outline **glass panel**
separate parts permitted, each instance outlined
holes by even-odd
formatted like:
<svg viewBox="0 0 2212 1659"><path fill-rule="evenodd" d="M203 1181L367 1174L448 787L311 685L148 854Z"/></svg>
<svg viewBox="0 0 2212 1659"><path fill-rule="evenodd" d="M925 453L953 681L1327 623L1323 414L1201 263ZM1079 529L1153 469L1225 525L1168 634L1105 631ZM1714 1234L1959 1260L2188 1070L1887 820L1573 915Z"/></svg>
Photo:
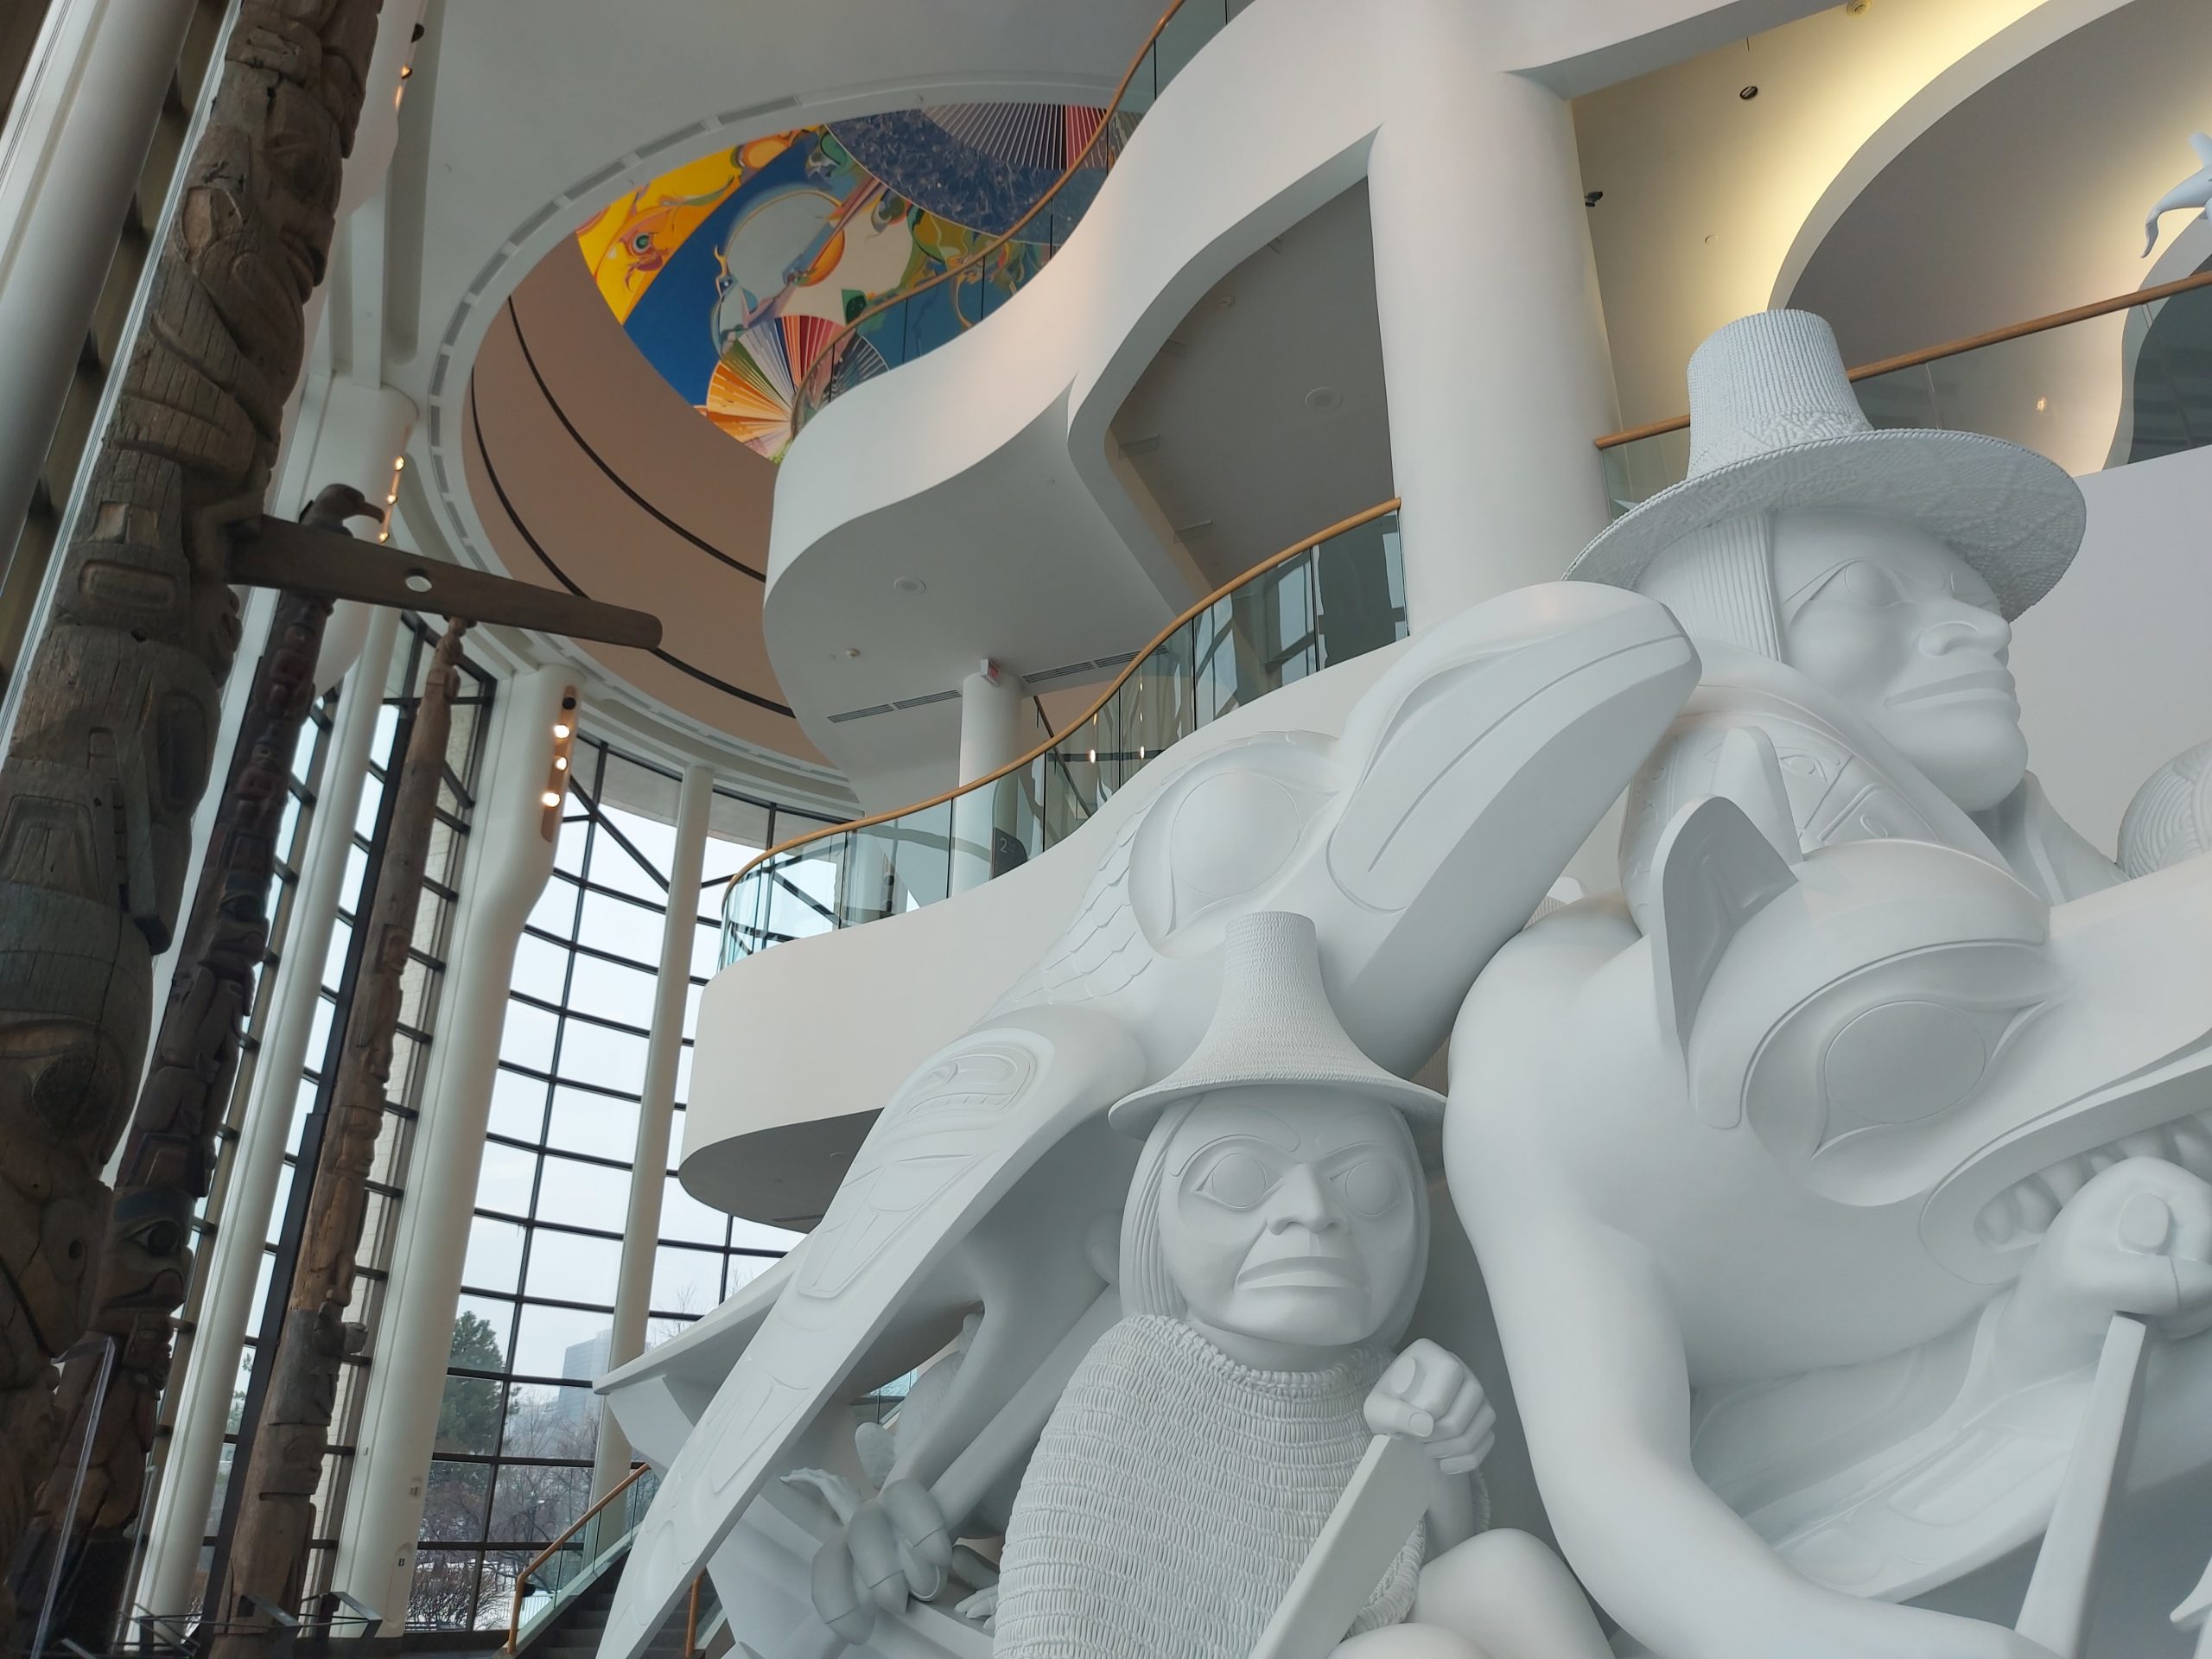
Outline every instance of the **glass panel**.
<svg viewBox="0 0 2212 1659"><path fill-rule="evenodd" d="M569 996L570 1004L599 1018L633 1026L642 1031L650 1027L656 980L653 973L641 969L613 963L579 951L575 957Z"/></svg>
<svg viewBox="0 0 2212 1659"><path fill-rule="evenodd" d="M537 1204L537 1214L543 1218L570 1222L605 1217L611 1230L619 1227L626 1211L628 1171L550 1154L544 1158Z"/></svg>
<svg viewBox="0 0 2212 1659"><path fill-rule="evenodd" d="M537 1159L532 1153L496 1142L487 1142L483 1150L476 1200L477 1207L520 1216L529 1213Z"/></svg>
<svg viewBox="0 0 2212 1659"><path fill-rule="evenodd" d="M499 1058L509 1064L543 1071L552 1070L554 1045L558 1022L556 1014L512 999L508 1004L501 1036Z"/></svg>
<svg viewBox="0 0 2212 1659"><path fill-rule="evenodd" d="M612 1099L598 1093L556 1085L546 1137L548 1146L613 1160L629 1160L635 1148L639 1109L636 1102ZM614 1226L620 1223L587 1217L559 1217L582 1224Z"/></svg>
<svg viewBox="0 0 2212 1659"><path fill-rule="evenodd" d="M433 1459L426 1484L422 1538L443 1542L472 1542L482 1539L491 1484L489 1465ZM501 1389L494 1382L449 1379L447 1400L449 1409L455 1388L488 1389L496 1409ZM442 1409L440 1449L445 1451L445 1411Z"/></svg>
<svg viewBox="0 0 2212 1659"><path fill-rule="evenodd" d="M518 1318L512 1368L515 1374L539 1377L572 1377L587 1382L604 1370L610 1325L607 1313L524 1303ZM516 1408L516 1424L525 1424L537 1408L526 1403ZM514 1427L511 1426L507 1453L517 1455ZM538 1449L524 1454L537 1456L570 1454ZM534 1389L525 1392L533 1397L543 1391Z"/></svg>
<svg viewBox="0 0 2212 1659"><path fill-rule="evenodd" d="M642 1083L646 1045L644 1035L609 1029L572 1016L564 1022L557 1071L562 1078L607 1089L634 1092Z"/></svg>
<svg viewBox="0 0 2212 1659"><path fill-rule="evenodd" d="M560 938L574 938L580 890L573 880L557 871L545 884L527 919L528 925ZM565 830L562 838L564 847L570 838Z"/></svg>
<svg viewBox="0 0 2212 1659"><path fill-rule="evenodd" d="M620 1255L620 1239L570 1233L541 1226L533 1231L525 1289L531 1294L572 1301L613 1304Z"/></svg>
<svg viewBox="0 0 2212 1659"><path fill-rule="evenodd" d="M694 1249L663 1244L656 1253L649 1308L655 1314L704 1314L722 1300L721 1278L724 1256L719 1250Z"/></svg>
<svg viewBox="0 0 2212 1659"><path fill-rule="evenodd" d="M543 1132L548 1085L544 1081L502 1068L495 1072L488 1123L491 1133L531 1142L538 1142Z"/></svg>
<svg viewBox="0 0 2212 1659"><path fill-rule="evenodd" d="M512 1294L518 1287L524 1230L521 1224L498 1220L480 1215L473 1219L464 1263L462 1283L469 1288Z"/></svg>
<svg viewBox="0 0 2212 1659"><path fill-rule="evenodd" d="M611 894L586 891L575 938L598 950L650 968L658 963L663 927L660 911Z"/></svg>
<svg viewBox="0 0 2212 1659"><path fill-rule="evenodd" d="M514 990L552 1002L560 1001L565 991L569 953L562 945L526 932L518 941L511 985Z"/></svg>

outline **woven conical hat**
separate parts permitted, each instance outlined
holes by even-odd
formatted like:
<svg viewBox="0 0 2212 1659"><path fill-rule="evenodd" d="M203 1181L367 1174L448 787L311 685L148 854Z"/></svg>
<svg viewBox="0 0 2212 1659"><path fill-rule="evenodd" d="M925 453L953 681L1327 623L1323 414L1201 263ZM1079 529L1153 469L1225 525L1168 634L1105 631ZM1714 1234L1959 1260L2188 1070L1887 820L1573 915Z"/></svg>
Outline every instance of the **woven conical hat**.
<svg viewBox="0 0 2212 1659"><path fill-rule="evenodd" d="M1688 369L1691 455L1687 479L1637 505L1594 538L1567 569L1567 577L1633 588L1650 561L1688 536L1745 514L1786 508L1860 509L1907 520L1940 538L1990 584L2008 621L2031 607L2054 586L2080 549L2087 507L2075 481L2055 463L2018 445L1980 434L1922 429L1874 429L1857 400L1828 323L1810 313L1778 309L1743 317L1714 332L1693 354Z"/></svg>
<svg viewBox="0 0 2212 1659"><path fill-rule="evenodd" d="M1212 1021L1189 1059L1159 1084L1126 1097L1110 1109L1109 1121L1116 1130L1141 1138L1169 1107L1198 1095L1234 1089L1290 1084L1322 1086L1389 1105L1420 1126L1440 1122L1446 1106L1441 1096L1388 1072L1368 1058L1346 1033L1329 1001L1321 976L1316 932L1310 918L1290 912L1265 912L1236 919L1227 931L1222 984Z"/></svg>

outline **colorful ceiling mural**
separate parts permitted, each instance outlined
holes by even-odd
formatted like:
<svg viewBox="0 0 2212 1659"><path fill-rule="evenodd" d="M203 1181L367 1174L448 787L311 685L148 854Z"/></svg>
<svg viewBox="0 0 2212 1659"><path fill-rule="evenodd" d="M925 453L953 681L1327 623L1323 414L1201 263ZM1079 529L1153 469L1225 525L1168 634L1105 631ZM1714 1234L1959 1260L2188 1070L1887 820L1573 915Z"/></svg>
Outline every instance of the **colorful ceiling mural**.
<svg viewBox="0 0 2212 1659"><path fill-rule="evenodd" d="M844 324L880 297L906 289L1002 234L1048 192L1101 127L1103 111L1050 105L1000 103L896 111L766 137L694 160L619 198L578 233L579 246L611 311L661 376L708 418L766 457L779 459L794 434L793 403L808 369ZM1039 269L1093 199L1124 124L1121 117L1043 213L971 276L931 289L877 317L836 364L841 378L862 379L952 338Z"/></svg>

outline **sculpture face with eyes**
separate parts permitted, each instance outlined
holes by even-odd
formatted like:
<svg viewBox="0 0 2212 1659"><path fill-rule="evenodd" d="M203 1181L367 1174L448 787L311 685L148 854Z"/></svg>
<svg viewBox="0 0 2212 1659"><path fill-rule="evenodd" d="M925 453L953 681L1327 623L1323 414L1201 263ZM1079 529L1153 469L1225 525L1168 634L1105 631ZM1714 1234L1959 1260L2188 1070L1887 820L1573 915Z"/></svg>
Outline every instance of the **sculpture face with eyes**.
<svg viewBox="0 0 2212 1659"><path fill-rule="evenodd" d="M2028 758L2014 683L2006 664L2012 632L1987 582L1939 538L1911 524L1873 514L1830 510L1789 510L1776 514L1771 550L1773 586L1786 661L1848 705L1968 813L1986 810L2005 799L2022 781Z"/></svg>
<svg viewBox="0 0 2212 1659"><path fill-rule="evenodd" d="M1426 1247L1414 1194L1421 1176L1414 1144L1402 1116L1389 1107L1322 1089L1289 1085L1205 1096L1172 1131L1165 1158L1158 1221L1166 1270L1186 1304L1185 1320L1224 1351L1249 1363L1280 1367L1366 1341L1381 1331L1408 1295Z"/></svg>

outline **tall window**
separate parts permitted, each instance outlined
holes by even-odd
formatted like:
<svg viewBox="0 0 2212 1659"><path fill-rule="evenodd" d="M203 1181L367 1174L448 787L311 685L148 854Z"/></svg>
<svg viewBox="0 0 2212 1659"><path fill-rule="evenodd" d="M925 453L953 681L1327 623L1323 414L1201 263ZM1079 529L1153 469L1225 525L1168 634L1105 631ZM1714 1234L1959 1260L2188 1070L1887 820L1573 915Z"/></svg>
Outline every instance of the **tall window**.
<svg viewBox="0 0 2212 1659"><path fill-rule="evenodd" d="M605 1370L666 908L677 779L584 734L578 740L553 874L526 925L516 959L408 1618L410 1624L484 1627L505 1621L517 1573L587 1507L601 1412L590 1383ZM796 1235L734 1218L690 1197L677 1179L699 995L715 965L722 879L754 853L776 809L728 791L717 791L691 956L669 1167L652 1173L664 1187L650 1304L648 1346L701 1317L779 1257Z"/></svg>
<svg viewBox="0 0 2212 1659"><path fill-rule="evenodd" d="M404 976L386 1110L374 1154L353 1294L344 1317L367 1327L368 1341L344 1362L322 1478L315 1497L316 1524L302 1590L302 1605L327 1589L351 1469L412 1134L418 1109L481 753L483 717L493 696L490 679L465 658L407 972ZM282 1242L302 1236L306 1179L297 1173L305 1138L327 1107L360 962L356 920L365 902L373 903L372 877L381 867L390 823L391 772L403 759L436 637L430 626L411 614L404 617L356 817L330 945L320 969L321 997L295 1097L284 1168L272 1210L253 1304L257 1313L245 1338L206 1544L221 1524L241 1421L251 1411L255 1359L283 1315L270 1307L272 1278L291 1261ZM318 718L315 747L302 735L302 752L318 766L327 716ZM295 798L312 799L303 779L313 772L296 766ZM289 885L297 850L279 878Z"/></svg>

